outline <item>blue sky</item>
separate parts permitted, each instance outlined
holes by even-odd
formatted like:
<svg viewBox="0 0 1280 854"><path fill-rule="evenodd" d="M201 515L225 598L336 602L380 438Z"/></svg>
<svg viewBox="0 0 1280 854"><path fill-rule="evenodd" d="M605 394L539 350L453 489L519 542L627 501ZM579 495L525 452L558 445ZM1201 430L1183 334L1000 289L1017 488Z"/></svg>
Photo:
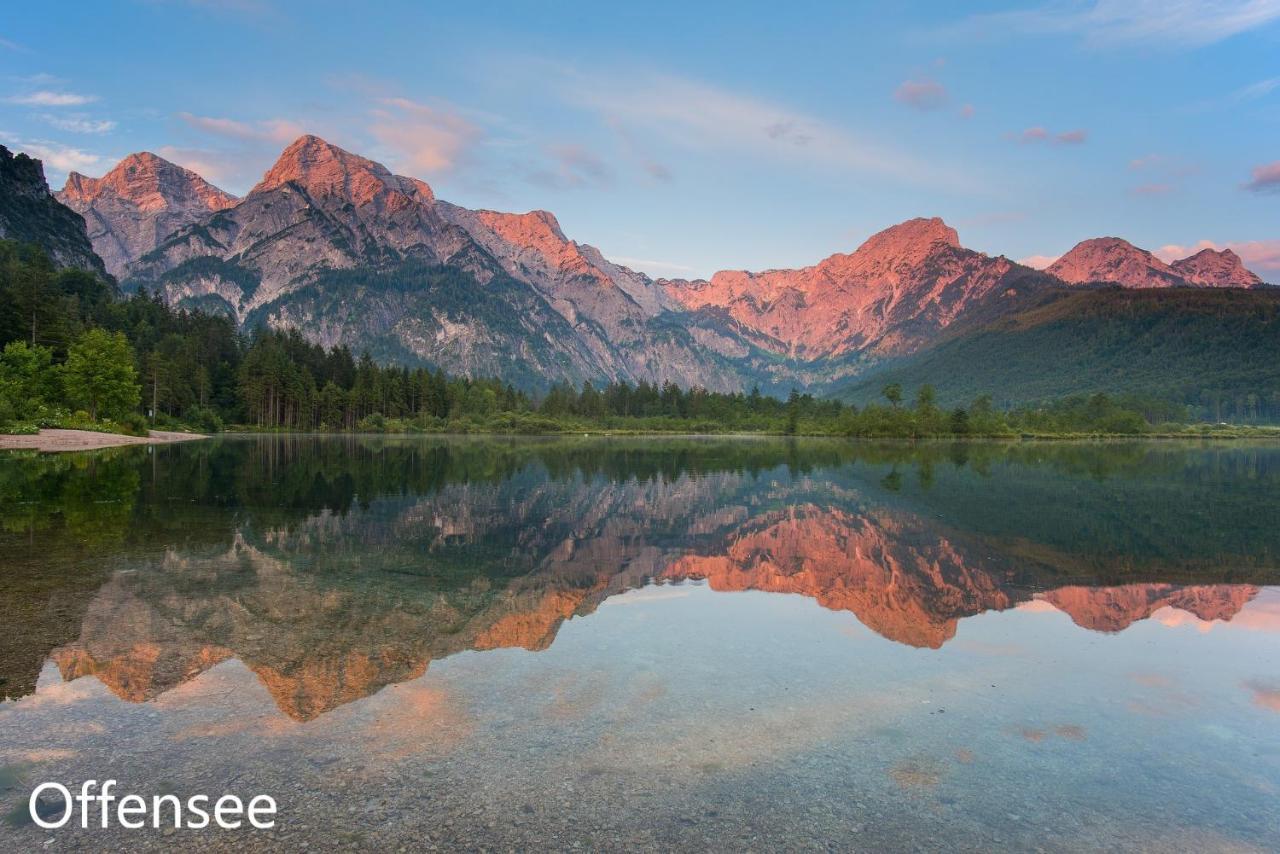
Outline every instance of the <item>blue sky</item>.
<svg viewBox="0 0 1280 854"><path fill-rule="evenodd" d="M1086 237L1115 234L1173 258L1204 242L1235 247L1264 278L1280 282L1280 0L1050 0L1044 3L577 3L478 4L391 2L365 5L275 0L20 4L0 19L0 143L42 156L55 189L71 169L98 176L130 151L151 150L198 171L226 190L243 194L297 134L310 131L430 183L442 198L472 207L553 210L568 235L655 275L706 275L718 269L798 266L853 247L882 227L913 216L943 216L972 248L1019 259L1059 254Z"/></svg>

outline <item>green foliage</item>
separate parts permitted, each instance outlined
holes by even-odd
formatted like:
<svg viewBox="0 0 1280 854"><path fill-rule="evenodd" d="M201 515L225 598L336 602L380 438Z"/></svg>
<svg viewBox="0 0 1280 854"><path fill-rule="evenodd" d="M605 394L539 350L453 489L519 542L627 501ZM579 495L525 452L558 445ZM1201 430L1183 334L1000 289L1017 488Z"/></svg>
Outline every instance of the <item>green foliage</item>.
<svg viewBox="0 0 1280 854"><path fill-rule="evenodd" d="M1133 433L1176 430L1165 425L1187 420L1188 408L1147 394L1088 394L997 408L987 387L1009 400L1008 389L975 381L971 397L956 397L955 366L937 365L939 373L909 386L886 375L863 408L794 391L783 401L753 388L749 394L680 388L673 383L552 384L537 398L499 379L454 377L434 366L402 367L380 365L369 352L356 357L346 347L324 348L296 332L261 329L242 337L229 317L170 307L144 290L126 299L117 298L108 284L80 271L56 272L40 252L0 240L0 428L25 429L31 425L145 432L140 404L155 425L217 432L229 423L264 430L477 433L760 433L898 438ZM474 301L474 282L464 274L407 261L394 274L336 270L327 275L353 293L429 296L435 309L460 318ZM1075 300L1070 311L1050 300L1031 321L1024 317L1015 327L1037 328L1078 311ZM1275 300L1232 297L1244 315L1269 324ZM513 335L523 335L520 316L485 319ZM1270 398L1261 393L1243 401L1256 413L1266 412ZM1146 317L1151 308L1140 299L1129 315ZM994 373L1000 360L978 362ZM1094 299L1115 300L1108 292L1093 292ZM506 280L496 280L485 287L508 288ZM226 277L236 270L208 268ZM911 406L902 404L914 388Z"/></svg>
<svg viewBox="0 0 1280 854"><path fill-rule="evenodd" d="M87 407L91 419L97 419L100 414L108 418L121 418L139 404L141 398L131 347L122 332L110 333L101 329L91 329L83 334L70 349L64 371L64 385L69 402Z"/></svg>
<svg viewBox="0 0 1280 854"><path fill-rule="evenodd" d="M1147 401L1173 403L1178 413L1143 412L1148 421L1190 419L1253 423L1280 422L1280 289L1116 289L1055 290L1036 307L950 339L920 354L893 362L838 391L838 398L861 405L875 400L886 386L915 387L932 383L938 390L938 405L961 406L978 394L991 391L1002 408L1009 409L1079 395L1143 396Z"/></svg>

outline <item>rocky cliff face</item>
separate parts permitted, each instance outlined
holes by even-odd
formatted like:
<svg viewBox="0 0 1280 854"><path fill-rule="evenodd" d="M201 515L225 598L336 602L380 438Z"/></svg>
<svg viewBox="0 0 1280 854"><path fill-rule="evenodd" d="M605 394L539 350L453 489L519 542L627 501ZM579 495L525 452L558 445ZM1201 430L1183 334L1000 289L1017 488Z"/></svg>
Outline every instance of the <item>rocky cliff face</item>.
<svg viewBox="0 0 1280 854"><path fill-rule="evenodd" d="M554 381L644 381L729 391L760 383L767 389L821 385L855 374L877 359L913 353L947 334L998 318L1044 289L1063 283L1116 282L1132 287L1259 285L1233 253L1208 251L1170 265L1116 237L1085 241L1043 273L962 247L956 232L938 218L910 220L877 233L851 254L836 254L810 267L756 272L720 271L708 280L654 280L605 259L597 249L567 238L553 215L544 211L516 214L464 208L442 201L420 180L394 174L380 164L307 134L290 145L245 198L237 200L189 172L150 154L132 155L99 180L73 174L60 197L85 215L94 244L128 286L155 289L175 304L227 312L245 326L296 327L315 342L369 351L380 360L433 365L467 375L496 374L525 386L544 387Z"/></svg>
<svg viewBox="0 0 1280 854"><path fill-rule="evenodd" d="M529 387L557 381L614 380L666 382L724 390L740 388L746 381L727 359L698 345L688 330L671 319L664 293L645 277L607 262L595 249L567 240L552 216L542 212L520 215L468 210L437 201L430 187L420 180L395 175L381 165L308 134L291 144L244 199L235 201L192 185L179 207L156 193L133 192L128 210L116 202L122 193L92 192L109 179L91 185L79 179L66 191L112 225L112 234L139 234L144 198L152 211L189 218L201 204L209 208L124 265L125 284L159 290L173 304L225 311L244 324L296 328L327 347L342 344L384 360L435 365L466 375L499 375ZM142 233L128 253L144 247L152 237ZM111 173L129 174L128 161Z"/></svg>
<svg viewBox="0 0 1280 854"><path fill-rule="evenodd" d="M723 311L769 349L805 361L860 353L893 354L911 351L966 314L981 306L989 308L1050 283L1044 276L1001 257L995 258L960 247L957 232L937 218L911 220L877 233L851 254L836 254L811 267L760 272L722 271L707 280L662 282L669 295L690 310Z"/></svg>
<svg viewBox="0 0 1280 854"><path fill-rule="evenodd" d="M70 173L63 190L56 194L57 199L84 217L92 246L114 276L121 276L132 263L155 248L169 234L215 211L233 206L237 199L210 184L195 173L148 152L131 154L100 179L90 178L75 172Z"/></svg>
<svg viewBox="0 0 1280 854"><path fill-rule="evenodd" d="M41 162L22 153L15 155L0 145L0 238L41 245L57 266L84 269L106 276L106 270L101 259L96 256L90 244L82 217L57 201L46 183Z"/></svg>
<svg viewBox="0 0 1280 854"><path fill-rule="evenodd" d="M1213 287L1254 287L1262 284L1262 280L1246 268L1234 252L1206 249L1190 257L1167 264L1146 250L1137 247L1120 238L1106 237L1082 241L1047 268L1046 272L1072 284L1107 282L1133 288L1178 287L1204 286Z"/></svg>
<svg viewBox="0 0 1280 854"><path fill-rule="evenodd" d="M1063 587L1045 593L1042 598L1070 616L1077 625L1096 631L1119 632L1135 622L1149 618L1155 611L1167 607L1187 612L1204 621L1230 621L1261 589L1251 585L1204 585L1186 586L1167 584L1132 584L1118 587Z"/></svg>
<svg viewBox="0 0 1280 854"><path fill-rule="evenodd" d="M1261 278L1246 268L1238 255L1229 249L1219 251L1207 248L1191 256L1173 262L1170 267L1191 284L1212 287L1256 287L1265 284Z"/></svg>

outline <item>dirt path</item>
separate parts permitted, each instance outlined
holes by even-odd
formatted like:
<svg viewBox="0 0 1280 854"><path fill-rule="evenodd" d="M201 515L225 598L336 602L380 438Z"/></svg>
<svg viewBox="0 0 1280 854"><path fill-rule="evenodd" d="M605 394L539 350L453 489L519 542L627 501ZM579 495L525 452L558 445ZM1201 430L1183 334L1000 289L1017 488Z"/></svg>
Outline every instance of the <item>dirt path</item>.
<svg viewBox="0 0 1280 854"><path fill-rule="evenodd" d="M200 434L163 431L151 431L149 437L140 437L80 430L52 429L41 429L37 435L0 435L0 450L21 449L51 452L77 451L138 444L162 444L208 438Z"/></svg>

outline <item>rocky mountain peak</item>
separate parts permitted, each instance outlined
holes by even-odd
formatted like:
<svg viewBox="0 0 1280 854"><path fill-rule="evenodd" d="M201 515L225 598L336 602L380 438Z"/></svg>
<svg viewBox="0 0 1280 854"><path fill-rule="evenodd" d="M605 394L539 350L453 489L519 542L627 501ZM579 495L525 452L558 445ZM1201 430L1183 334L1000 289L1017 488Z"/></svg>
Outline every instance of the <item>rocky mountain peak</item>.
<svg viewBox="0 0 1280 854"><path fill-rule="evenodd" d="M357 205L365 205L390 190L411 196L421 196L426 203L435 199L429 185L419 180L395 176L382 164L347 151L314 135L308 134L300 137L286 148L250 194L267 192L293 182L314 197L336 196L349 199Z"/></svg>
<svg viewBox="0 0 1280 854"><path fill-rule="evenodd" d="M50 191L46 182L41 161L22 153L14 154L0 145L0 238L38 244L43 247L57 266L81 268L105 275L106 270L101 259L95 255L86 232L85 221L80 215L59 202Z"/></svg>
<svg viewBox="0 0 1280 854"><path fill-rule="evenodd" d="M1046 271L1068 283L1111 282L1128 287L1165 287L1186 284L1185 280L1172 268L1151 253L1120 238L1102 237L1082 241L1048 267Z"/></svg>
<svg viewBox="0 0 1280 854"><path fill-rule="evenodd" d="M960 248L958 232L938 217L926 218L914 218L889 227L875 234L862 244L858 251L886 255L904 255L916 253L930 253L942 245Z"/></svg>
<svg viewBox="0 0 1280 854"><path fill-rule="evenodd" d="M1216 250L1209 247L1193 255L1173 262L1170 267L1193 284L1212 287L1255 287L1263 284L1262 279L1245 267L1240 257L1230 249Z"/></svg>
<svg viewBox="0 0 1280 854"><path fill-rule="evenodd" d="M214 186L197 174L150 152L139 152L127 156L101 178L96 179L71 171L63 190L58 195L63 203L73 207L91 205L105 194L111 194L134 205L144 213L179 208L208 211L217 211L233 206L239 199Z"/></svg>
<svg viewBox="0 0 1280 854"><path fill-rule="evenodd" d="M958 233L939 217L911 219L883 230L871 236L853 254L832 256L825 264L832 267L856 269L860 276L874 276L896 271L904 271L917 268L941 250L951 248L960 248Z"/></svg>

